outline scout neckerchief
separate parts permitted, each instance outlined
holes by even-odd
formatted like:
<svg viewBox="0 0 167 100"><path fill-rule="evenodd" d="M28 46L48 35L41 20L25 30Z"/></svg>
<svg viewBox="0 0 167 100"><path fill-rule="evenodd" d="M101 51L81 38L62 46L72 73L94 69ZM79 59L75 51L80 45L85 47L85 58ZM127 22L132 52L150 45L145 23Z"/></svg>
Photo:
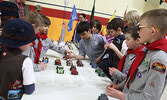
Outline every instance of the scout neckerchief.
<svg viewBox="0 0 167 100"><path fill-rule="evenodd" d="M36 37L38 40L38 49L34 47L35 54L35 58L34 62L36 65L39 61L40 56L42 47L42 44L41 39L44 40L42 39L47 39L48 38L46 34L41 34L41 36L39 32L38 34L37 32ZM35 41L33 41L33 45L35 45Z"/></svg>
<svg viewBox="0 0 167 100"><path fill-rule="evenodd" d="M145 57L145 53L143 50L141 53L137 54L137 55L131 66L127 76L126 82L127 80L127 88L129 88L129 83L131 80L137 69L137 68L140 64L144 58ZM167 42L166 38L162 38L162 39L155 41L153 43L146 45L146 48L149 50L153 51L158 50L162 50L166 52L167 52ZM129 81L128 79L129 77Z"/></svg>
<svg viewBox="0 0 167 100"><path fill-rule="evenodd" d="M127 53L126 55L124 55L122 59L121 58L118 64L118 70L121 71L122 71L124 64L125 60L127 54L133 54L137 55L137 54L141 52L144 47L144 45L134 50L129 50L128 48Z"/></svg>

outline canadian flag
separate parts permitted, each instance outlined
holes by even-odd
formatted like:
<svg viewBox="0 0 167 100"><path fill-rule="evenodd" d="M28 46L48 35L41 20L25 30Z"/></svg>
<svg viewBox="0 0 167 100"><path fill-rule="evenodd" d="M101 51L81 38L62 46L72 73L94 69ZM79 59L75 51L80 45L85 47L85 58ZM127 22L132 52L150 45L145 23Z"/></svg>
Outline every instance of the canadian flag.
<svg viewBox="0 0 167 100"><path fill-rule="evenodd" d="M165 0L165 3L167 3L167 0Z"/></svg>

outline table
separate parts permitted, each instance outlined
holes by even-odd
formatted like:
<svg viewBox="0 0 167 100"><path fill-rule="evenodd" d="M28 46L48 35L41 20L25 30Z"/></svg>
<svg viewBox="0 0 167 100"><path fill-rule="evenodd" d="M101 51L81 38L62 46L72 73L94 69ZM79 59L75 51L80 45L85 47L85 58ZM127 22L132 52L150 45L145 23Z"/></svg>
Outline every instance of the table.
<svg viewBox="0 0 167 100"><path fill-rule="evenodd" d="M97 100L101 93L106 93L106 86L110 84L112 82L106 77L101 77L96 74L95 69L91 68L89 60L82 60L84 67L77 67L78 75L71 75L70 66L66 66L66 60L62 59L62 57L63 55L57 53L51 50L49 50L46 55L49 57L49 63L46 65L48 66L45 71L37 72L35 72L36 84L36 88L34 93L30 95L23 94L22 100ZM54 62L57 56L61 61L64 68L64 74L57 74L56 71L56 65L54 65ZM117 100L119 99L112 98L108 96L109 100ZM76 65L76 60L73 59L73 64ZM78 52L77 50L73 45L75 53L76 52Z"/></svg>

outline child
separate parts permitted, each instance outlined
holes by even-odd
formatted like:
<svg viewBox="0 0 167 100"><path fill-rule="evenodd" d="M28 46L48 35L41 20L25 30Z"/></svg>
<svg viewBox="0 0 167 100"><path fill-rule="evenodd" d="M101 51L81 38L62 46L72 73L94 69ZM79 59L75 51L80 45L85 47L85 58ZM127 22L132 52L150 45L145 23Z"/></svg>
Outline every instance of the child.
<svg viewBox="0 0 167 100"><path fill-rule="evenodd" d="M85 59L86 54L92 62L93 61L99 59L99 56L103 53L104 49L104 46L107 42L105 38L104 38L100 35L95 34L91 34L91 28L89 23L85 22L80 22L78 25L77 29L77 33L81 36L82 40L81 38L80 44L79 55L76 55L76 54L72 52L64 57L66 59L70 58L74 58L80 60Z"/></svg>
<svg viewBox="0 0 167 100"><path fill-rule="evenodd" d="M113 43L107 44L106 43L105 48L109 48L111 49L106 51L108 56L108 59L105 59L106 56L102 57L101 60L102 61L96 61L99 62L99 66L103 71L106 75L106 76L112 80L111 77L111 75L109 73L109 67L112 67L117 68L119 60L120 60L119 56L116 52L115 54L115 51L111 48L115 46L113 45L117 46L114 48L118 48L119 52L122 48L122 43L125 39L125 37L122 31L124 27L124 24L122 19L118 18L114 18L111 22L108 23L107 28L107 32L111 37L115 37L113 39ZM124 55L120 53L122 57ZM104 55L106 55L105 53Z"/></svg>
<svg viewBox="0 0 167 100"><path fill-rule="evenodd" d="M101 22L97 20L93 20L93 22L92 20L90 24L92 29L93 34L99 34L103 36L104 36L101 31L101 26L102 28Z"/></svg>
<svg viewBox="0 0 167 100"><path fill-rule="evenodd" d="M167 10L163 9L156 9L147 12L142 15L140 19L139 30L139 35L141 38L141 43L147 43L146 48L149 50L145 53L146 52L141 52L141 54L136 56L136 58L133 62L128 73L127 78L125 82L118 85L110 84L107 88L108 95L117 98L121 100L159 100L162 93L165 87L167 79L166 64L167 66L167 41L164 37L167 32ZM119 89L123 91L124 92L121 92L115 89Z"/></svg>
<svg viewBox="0 0 167 100"><path fill-rule="evenodd" d="M117 47L119 51L120 50L122 49L122 43L125 39L125 37L122 31L124 28L124 24L122 19L118 18L114 18L111 22L108 23L107 28L107 33L110 34L111 37L114 37L113 41L111 44L109 44L105 45L105 48L110 47L108 48L113 47L109 45L112 45L112 43ZM114 67L117 68L119 60L120 60L119 55L117 55L112 49L112 53L113 61L112 59L113 64L114 65L110 67Z"/></svg>
<svg viewBox="0 0 167 100"><path fill-rule="evenodd" d="M15 99L20 100L23 95L23 93L30 94L35 90L35 79L34 75L33 66L32 60L28 57L21 54L21 52L25 51L26 50L30 47L32 41L33 41L36 39L34 30L32 26L32 25L25 21L23 21L19 19L15 19L11 20L8 20L4 26L3 28L2 35L0 39L1 44L0 45L0 99L4 98L6 100L12 99L13 100Z"/></svg>
<svg viewBox="0 0 167 100"><path fill-rule="evenodd" d="M59 47L53 44L53 42L48 38L46 34L48 30L48 28L50 24L46 24L49 22L46 22L46 17L44 20L44 23L41 24L41 27L38 27L38 32L36 34L36 38L38 38L34 41L32 46L29 52L29 56L31 57L34 62L34 71L38 71L45 70L46 68L46 63L40 62L40 58L41 60L45 54L48 50L49 49L51 49L59 53L64 54L66 53L64 52L69 52L69 51ZM40 16L38 13L35 12L31 14L29 16L29 13L26 17L26 21L27 21L33 24L33 22L34 22L37 20L32 21L31 17L32 18L33 16L33 18L37 16L38 16L38 20L40 20L40 18L42 23L42 20Z"/></svg>
<svg viewBox="0 0 167 100"><path fill-rule="evenodd" d="M113 78L115 82L116 81L120 83L121 82L125 80L126 79L126 75L127 75L131 64L135 58L135 57L139 51L140 52L143 49L144 45L143 47L141 43L140 42L140 38L138 32L137 34L138 28L136 27L131 27L127 29L126 28L125 33L126 43L128 48L127 53L119 62L118 66L118 70L115 68L109 68L110 75L112 76L112 80Z"/></svg>

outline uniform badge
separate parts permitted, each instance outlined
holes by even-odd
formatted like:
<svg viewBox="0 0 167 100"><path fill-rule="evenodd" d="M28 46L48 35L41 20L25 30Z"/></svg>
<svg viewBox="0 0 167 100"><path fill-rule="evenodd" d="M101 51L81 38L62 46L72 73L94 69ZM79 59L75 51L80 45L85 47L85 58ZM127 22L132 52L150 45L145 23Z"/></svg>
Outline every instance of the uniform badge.
<svg viewBox="0 0 167 100"><path fill-rule="evenodd" d="M142 65L145 65L143 66L148 67L148 60L146 59L144 59L142 63Z"/></svg>
<svg viewBox="0 0 167 100"><path fill-rule="evenodd" d="M148 85L154 88L155 86L154 82L152 82Z"/></svg>
<svg viewBox="0 0 167 100"><path fill-rule="evenodd" d="M128 74L129 70L128 68L125 72L126 76Z"/></svg>
<svg viewBox="0 0 167 100"><path fill-rule="evenodd" d="M3 52L3 56L7 56L7 52Z"/></svg>
<svg viewBox="0 0 167 100"><path fill-rule="evenodd" d="M141 72L137 72L137 77L139 78L143 77L142 76Z"/></svg>
<svg viewBox="0 0 167 100"><path fill-rule="evenodd" d="M157 71L162 72L160 73L165 73L166 71L166 66L163 64L158 62L154 62L156 63L153 63L151 69Z"/></svg>
<svg viewBox="0 0 167 100"><path fill-rule="evenodd" d="M44 50L47 50L47 47L43 47Z"/></svg>

